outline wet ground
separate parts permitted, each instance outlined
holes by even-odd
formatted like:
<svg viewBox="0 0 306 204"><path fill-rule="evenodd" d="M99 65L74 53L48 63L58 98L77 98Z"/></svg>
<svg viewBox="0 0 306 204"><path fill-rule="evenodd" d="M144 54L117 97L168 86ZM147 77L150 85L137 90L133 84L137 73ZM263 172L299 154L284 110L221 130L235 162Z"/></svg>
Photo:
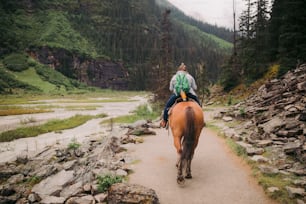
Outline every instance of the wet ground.
<svg viewBox="0 0 306 204"><path fill-rule="evenodd" d="M87 115L107 114L107 118L93 119L78 127L57 132L52 132L40 135L36 137L18 139L13 141L0 143L0 163L11 161L15 160L17 156L26 154L30 156L43 149L47 146L58 145L67 145L73 141L81 142L90 136L97 134L104 134L111 128L109 124L100 125L101 121L112 118L129 114L140 105L147 103L147 98L140 96L134 96L123 102L103 102L101 98L95 98L96 101L102 101L88 104L81 103L76 100L59 100L37 101L33 106L41 106L41 104L46 104L51 107L53 112L6 116L0 116L0 130L1 132L25 126L41 124L53 119L63 119L71 117L78 114ZM92 106L96 109L90 110L82 109L81 111L79 107L86 105ZM78 107L78 110L68 109L65 107L73 107L71 106ZM23 124L27 120L33 120L33 123Z"/></svg>

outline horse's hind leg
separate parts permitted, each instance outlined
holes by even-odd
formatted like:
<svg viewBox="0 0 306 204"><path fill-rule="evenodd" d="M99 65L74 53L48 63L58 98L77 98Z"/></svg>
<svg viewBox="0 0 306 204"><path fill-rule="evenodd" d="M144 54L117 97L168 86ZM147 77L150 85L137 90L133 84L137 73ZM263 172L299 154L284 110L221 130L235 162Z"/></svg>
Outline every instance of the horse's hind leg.
<svg viewBox="0 0 306 204"><path fill-rule="evenodd" d="M183 162L181 159L178 163L178 170L177 179L177 183L180 185L184 185L185 181L182 170L183 170Z"/></svg>
<svg viewBox="0 0 306 204"><path fill-rule="evenodd" d="M187 179L191 179L192 178L191 171L191 159L188 159L187 161L186 174L185 178Z"/></svg>
<svg viewBox="0 0 306 204"><path fill-rule="evenodd" d="M179 137L175 137L174 140L174 145L177 151L178 159L176 165L177 169L179 167L179 163L181 158L182 149L181 148L181 139Z"/></svg>

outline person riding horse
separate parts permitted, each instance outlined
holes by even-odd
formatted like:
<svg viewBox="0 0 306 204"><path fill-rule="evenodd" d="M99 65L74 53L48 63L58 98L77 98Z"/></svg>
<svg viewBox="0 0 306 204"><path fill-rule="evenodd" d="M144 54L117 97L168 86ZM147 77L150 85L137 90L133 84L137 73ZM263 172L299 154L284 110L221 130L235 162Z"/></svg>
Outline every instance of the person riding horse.
<svg viewBox="0 0 306 204"><path fill-rule="evenodd" d="M195 80L192 75L190 75L187 71L186 65L183 63L179 66L177 71L175 75L174 74L170 82L169 90L172 92L173 92L166 104L163 113L163 118L160 124L160 126L164 128L167 126L168 120L168 112L170 108L180 96L180 93L176 93L175 87L177 76L181 74L185 74L188 81L189 85L190 88L188 93L186 93L187 97L192 99L198 103L201 107L201 105L195 92L196 89L197 91L197 86Z"/></svg>

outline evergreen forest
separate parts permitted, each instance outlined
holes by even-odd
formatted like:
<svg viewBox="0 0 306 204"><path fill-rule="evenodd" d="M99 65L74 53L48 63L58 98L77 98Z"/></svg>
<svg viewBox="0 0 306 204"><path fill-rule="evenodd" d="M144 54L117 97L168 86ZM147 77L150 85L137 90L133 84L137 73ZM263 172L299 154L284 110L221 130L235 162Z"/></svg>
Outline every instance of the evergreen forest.
<svg viewBox="0 0 306 204"><path fill-rule="evenodd" d="M206 81L217 82L221 72L221 66L232 51L232 40L233 32L225 28L221 28L197 21L189 17L165 0L154 1L150 0L143 1L137 0L60 0L29 0L14 0L8 1L0 0L0 55L2 63L1 70L24 71L29 66L25 65L23 70L13 70L22 60L17 57L24 58L33 57L43 68L47 68L49 64L38 60L37 55L47 48L47 52L59 52L64 58L54 70L72 79L74 84L81 81L69 62L70 58L79 62L101 60L114 62L123 66L128 74L128 83L127 88L133 90L153 90L164 89L168 84L170 76L175 72L178 65L182 62L188 65L189 71L202 81L204 75ZM7 80L1 78L2 92L13 86ZM83 74L90 78L95 78L93 73L85 70ZM26 85L17 85L21 87Z"/></svg>
<svg viewBox="0 0 306 204"><path fill-rule="evenodd" d="M109 74L101 72L105 69L100 64L114 63L125 75L118 78L123 80L121 88L132 90L149 90L162 95L168 95L168 86L169 80L179 64L183 61L188 67L188 71L195 77L200 88L199 94L203 94L207 85L221 82L225 90L230 90L240 84L249 84L259 79L267 73L272 65L278 65L278 76L306 61L306 37L305 33L306 7L306 2L302 0L287 1L283 0L274 0L270 5L268 0L244 0L246 8L238 20L239 24L235 31L211 25L194 19L186 15L166 0L64 0L0 0L0 78L0 93L13 93L17 90L22 89L40 92L40 87L28 80L18 80L16 76L26 76L34 73L39 78L46 80L59 89L71 90L75 87L84 87L84 83L88 85L94 85L98 75ZM57 57L54 53L61 55L61 59L55 59L52 65L45 60L41 60L36 56L45 54L47 59L51 57ZM79 64L83 65L78 69L74 68ZM113 76L109 76L109 80L115 80ZM103 70L97 73L97 69ZM85 68L86 63L90 65Z"/></svg>
<svg viewBox="0 0 306 204"><path fill-rule="evenodd" d="M306 2L303 0L294 0L290 1L282 0L274 0L269 7L269 0L244 0L246 7L239 20L239 27L233 53L227 64L224 66L222 81L226 91L231 89L239 84L248 84L264 76L272 65L278 66L277 75L281 76L289 70L295 69L299 65L306 62L306 30L305 26L306 18Z"/></svg>

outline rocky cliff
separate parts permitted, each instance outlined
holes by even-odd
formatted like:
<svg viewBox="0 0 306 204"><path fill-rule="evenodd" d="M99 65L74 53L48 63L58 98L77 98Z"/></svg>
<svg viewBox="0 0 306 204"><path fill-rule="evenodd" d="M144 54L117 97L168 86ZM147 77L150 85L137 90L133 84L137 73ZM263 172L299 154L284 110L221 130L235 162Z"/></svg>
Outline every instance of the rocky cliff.
<svg viewBox="0 0 306 204"><path fill-rule="evenodd" d="M128 86L129 77L128 70L120 63L109 60L103 59L93 59L89 57L76 54L63 49L57 48L42 47L40 48L36 48L27 52L41 63L49 66L49 67L58 71L70 78L73 78L88 85L102 88L106 88L118 90L126 90Z"/></svg>

